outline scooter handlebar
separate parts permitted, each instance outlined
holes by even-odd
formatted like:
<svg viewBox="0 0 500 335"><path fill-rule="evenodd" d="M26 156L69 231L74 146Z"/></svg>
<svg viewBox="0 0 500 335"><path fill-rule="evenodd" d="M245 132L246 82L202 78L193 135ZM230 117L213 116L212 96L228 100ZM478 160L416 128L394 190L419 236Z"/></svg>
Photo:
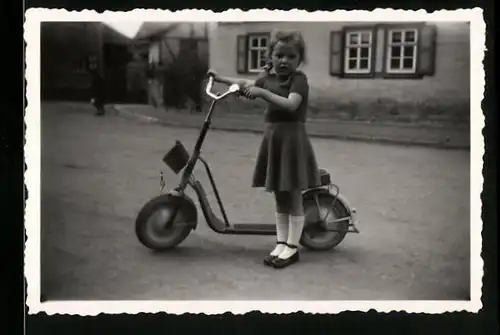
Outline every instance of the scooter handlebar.
<svg viewBox="0 0 500 335"><path fill-rule="evenodd" d="M232 84L224 93L220 94L213 93L212 90L214 82L214 76L210 74L209 79L206 88L206 94L215 100L219 100L227 96L228 95L238 92L240 90L240 86L237 84Z"/></svg>

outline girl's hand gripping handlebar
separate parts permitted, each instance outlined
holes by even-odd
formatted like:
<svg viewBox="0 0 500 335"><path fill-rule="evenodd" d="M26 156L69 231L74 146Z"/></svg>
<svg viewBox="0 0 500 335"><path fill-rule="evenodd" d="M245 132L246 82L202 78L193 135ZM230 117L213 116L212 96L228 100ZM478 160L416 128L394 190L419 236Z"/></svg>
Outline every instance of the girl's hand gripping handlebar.
<svg viewBox="0 0 500 335"><path fill-rule="evenodd" d="M224 93L218 94L212 92L213 85L214 81L214 75L210 73L208 82L206 88L206 94L215 100L219 100L231 94L233 94L239 92L241 88L238 84L232 84Z"/></svg>

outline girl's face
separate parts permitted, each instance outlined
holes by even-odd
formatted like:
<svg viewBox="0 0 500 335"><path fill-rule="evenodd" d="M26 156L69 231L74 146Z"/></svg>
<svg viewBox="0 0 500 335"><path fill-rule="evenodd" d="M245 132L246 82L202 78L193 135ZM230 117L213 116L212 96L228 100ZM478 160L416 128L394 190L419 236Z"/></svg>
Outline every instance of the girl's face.
<svg viewBox="0 0 500 335"><path fill-rule="evenodd" d="M299 53L298 47L292 44L288 44L280 41L274 46L271 56L273 67L277 74L281 76L285 76L289 75L296 70L299 65L301 61Z"/></svg>

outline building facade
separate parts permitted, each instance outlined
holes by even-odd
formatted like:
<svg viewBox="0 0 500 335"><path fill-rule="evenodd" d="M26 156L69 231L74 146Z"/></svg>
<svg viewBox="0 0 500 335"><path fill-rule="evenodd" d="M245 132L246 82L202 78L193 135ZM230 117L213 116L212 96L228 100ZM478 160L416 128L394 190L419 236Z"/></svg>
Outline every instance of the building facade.
<svg viewBox="0 0 500 335"><path fill-rule="evenodd" d="M149 103L158 106L167 105L182 108L187 103L192 102L199 107L201 98L200 85L204 75L208 69L209 57L209 50L208 46L210 23L205 22L144 22L134 39L135 41L148 44L149 51L148 60L149 65L148 88Z"/></svg>
<svg viewBox="0 0 500 335"><path fill-rule="evenodd" d="M301 69L308 75L310 89L310 109L327 117L381 121L467 123L469 119L470 75L470 30L468 22L396 23L375 22L371 23L313 22L249 22L237 23L221 22L210 36L210 66L226 76L257 77L266 61L267 48L271 32L276 29L297 30L301 32L306 44L306 59Z"/></svg>

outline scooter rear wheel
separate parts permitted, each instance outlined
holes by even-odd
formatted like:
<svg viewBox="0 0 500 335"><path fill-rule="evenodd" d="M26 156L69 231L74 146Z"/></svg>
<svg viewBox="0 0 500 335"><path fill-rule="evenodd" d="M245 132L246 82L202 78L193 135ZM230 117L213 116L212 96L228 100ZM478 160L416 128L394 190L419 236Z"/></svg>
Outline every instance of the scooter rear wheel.
<svg viewBox="0 0 500 335"><path fill-rule="evenodd" d="M196 208L194 208L195 214L192 213L194 205L182 198L178 198L167 195L162 195L151 200L142 208L136 220L136 235L141 243L150 249L157 251L162 251L170 249L181 243L189 234L193 228L189 224L191 220L196 220ZM171 227L167 228L166 224L171 217L177 210L177 213Z"/></svg>
<svg viewBox="0 0 500 335"><path fill-rule="evenodd" d="M334 196L329 194L313 194L312 196L304 199L304 207L305 223L303 233L300 242L306 248L316 251L323 251L331 249L335 247L342 242L346 235L349 227L348 221L343 221L338 223L338 231L328 231L321 223L322 220L329 221L349 216L347 208L338 200L334 201Z"/></svg>

